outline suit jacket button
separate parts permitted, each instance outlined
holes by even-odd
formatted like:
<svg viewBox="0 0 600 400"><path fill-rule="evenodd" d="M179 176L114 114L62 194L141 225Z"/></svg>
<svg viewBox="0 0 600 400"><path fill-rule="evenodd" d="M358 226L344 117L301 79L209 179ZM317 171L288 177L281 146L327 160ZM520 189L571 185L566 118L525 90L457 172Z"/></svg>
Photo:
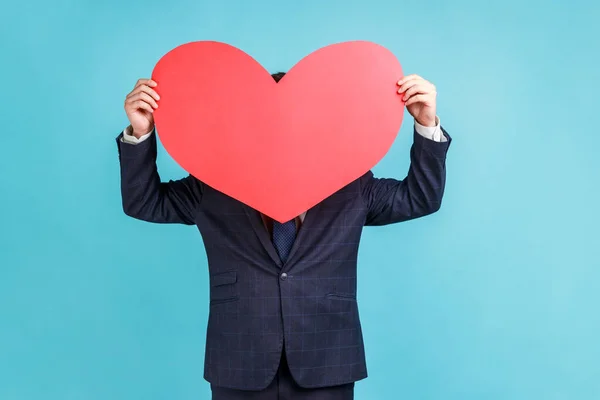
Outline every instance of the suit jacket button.
<svg viewBox="0 0 600 400"><path fill-rule="evenodd" d="M282 280L286 280L288 276L287 275L286 273L282 273L280 276L281 281Z"/></svg>

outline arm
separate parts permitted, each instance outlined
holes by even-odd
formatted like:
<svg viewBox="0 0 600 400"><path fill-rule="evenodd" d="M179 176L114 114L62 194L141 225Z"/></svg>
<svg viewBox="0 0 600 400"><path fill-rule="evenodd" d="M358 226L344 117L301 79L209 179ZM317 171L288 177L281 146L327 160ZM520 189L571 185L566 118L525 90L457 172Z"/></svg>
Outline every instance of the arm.
<svg viewBox="0 0 600 400"><path fill-rule="evenodd" d="M361 178L362 196L368 211L365 226L384 225L413 219L434 213L440 208L445 186L446 170L445 161L451 138L444 129L438 126L438 132L442 134L439 142L426 138L422 127L416 124L414 135L414 141L410 153L411 163L407 176L403 180L375 178L370 171Z"/></svg>
<svg viewBox="0 0 600 400"><path fill-rule="evenodd" d="M177 223L191 225L195 224L195 212L201 200L203 189L202 183L191 176L175 181L161 182L157 169L156 162L157 149L156 136L153 131L137 139L130 134L130 127L117 137L117 144L119 152L121 179L121 190L123 209L126 215L141 220L158 223Z"/></svg>
<svg viewBox="0 0 600 400"><path fill-rule="evenodd" d="M159 95L155 90L157 83L150 79L140 79L126 97L124 107L131 125L127 128L117 138L121 177L121 189L123 209L126 215L142 220L158 223L178 223L190 225L195 224L195 212L201 200L203 189L203 184L191 176L177 181L161 182L156 165L157 148L153 114L158 107Z"/></svg>

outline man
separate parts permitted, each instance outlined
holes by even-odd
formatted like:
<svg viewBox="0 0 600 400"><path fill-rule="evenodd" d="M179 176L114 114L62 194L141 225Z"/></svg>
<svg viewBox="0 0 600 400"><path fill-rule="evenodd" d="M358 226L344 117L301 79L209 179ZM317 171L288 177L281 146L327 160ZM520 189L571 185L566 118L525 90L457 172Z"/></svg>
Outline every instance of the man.
<svg viewBox="0 0 600 400"><path fill-rule="evenodd" d="M205 379L210 382L214 399L270 399L353 400L354 382L367 377L363 342L356 299L357 253L363 226L390 224L420 217L437 211L441 204L445 183L445 158L451 139L441 127L436 114L436 93L434 85L416 75L409 75L398 81L398 94L404 98L407 109L415 120L414 144L411 149L411 165L405 180L376 179L370 171L287 224L274 221L191 176L175 181L161 182L156 165L157 146L152 112L159 106L160 99L155 90L157 83L148 79L140 79L125 100L125 109L131 125L117 138L121 168L121 186L124 212L131 217L157 223L177 223L197 226L203 238L209 264L210 288L210 306L205 357ZM278 82L285 74L279 72L272 77Z"/></svg>

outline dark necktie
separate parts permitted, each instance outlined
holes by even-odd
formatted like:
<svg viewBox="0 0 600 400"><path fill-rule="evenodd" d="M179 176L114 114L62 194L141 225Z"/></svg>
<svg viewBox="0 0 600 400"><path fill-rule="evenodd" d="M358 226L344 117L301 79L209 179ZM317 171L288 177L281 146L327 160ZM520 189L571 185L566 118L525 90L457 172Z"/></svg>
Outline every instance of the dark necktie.
<svg viewBox="0 0 600 400"><path fill-rule="evenodd" d="M291 249L296 238L296 224L294 219L285 223L280 223L276 221L273 221L273 242L276 249L282 262L285 263L289 255Z"/></svg>

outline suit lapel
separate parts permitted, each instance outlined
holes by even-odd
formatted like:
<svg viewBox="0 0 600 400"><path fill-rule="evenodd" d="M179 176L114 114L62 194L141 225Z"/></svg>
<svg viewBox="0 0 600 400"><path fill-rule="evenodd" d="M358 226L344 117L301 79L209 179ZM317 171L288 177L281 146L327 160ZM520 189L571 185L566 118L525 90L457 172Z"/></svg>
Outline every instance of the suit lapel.
<svg viewBox="0 0 600 400"><path fill-rule="evenodd" d="M244 210L247 215L254 230L257 236L269 255L277 265L281 268L282 266L282 262L274 246L267 230L265 226L262 218L259 212L248 206L244 204L242 204Z"/></svg>

